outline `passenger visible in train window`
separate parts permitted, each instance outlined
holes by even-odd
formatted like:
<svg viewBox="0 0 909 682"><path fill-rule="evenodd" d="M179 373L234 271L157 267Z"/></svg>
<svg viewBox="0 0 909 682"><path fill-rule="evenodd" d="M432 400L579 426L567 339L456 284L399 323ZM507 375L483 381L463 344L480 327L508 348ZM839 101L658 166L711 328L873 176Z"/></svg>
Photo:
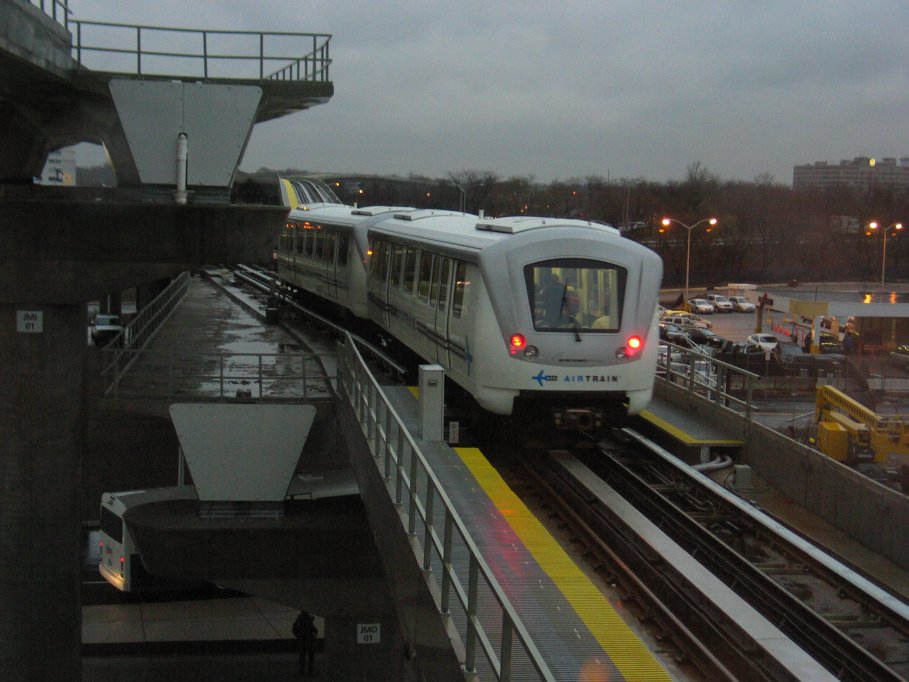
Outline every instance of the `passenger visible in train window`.
<svg viewBox="0 0 909 682"><path fill-rule="evenodd" d="M608 307L603 309L603 314L594 321L591 326L592 329L608 329L612 327L612 321L608 311Z"/></svg>
<svg viewBox="0 0 909 682"><path fill-rule="evenodd" d="M543 323L549 326L554 326L561 321L567 322L569 313L566 307L567 303L566 296L566 287L561 281L557 274L550 274L549 282L546 284L542 293L542 300L544 312L543 317Z"/></svg>

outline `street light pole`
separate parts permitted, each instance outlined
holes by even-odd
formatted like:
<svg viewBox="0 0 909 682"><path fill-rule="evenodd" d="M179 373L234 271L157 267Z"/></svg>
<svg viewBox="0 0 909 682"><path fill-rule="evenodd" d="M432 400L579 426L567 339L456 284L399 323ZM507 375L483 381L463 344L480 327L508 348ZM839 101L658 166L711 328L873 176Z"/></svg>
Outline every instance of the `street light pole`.
<svg viewBox="0 0 909 682"><path fill-rule="evenodd" d="M881 229L882 237L882 256L881 279L881 292L884 292L885 283L886 261L886 249L888 232L892 229L896 231L900 230L904 227L901 223L895 222L886 227ZM880 226L876 221L872 221L868 226L869 230L868 234L880 227Z"/></svg>
<svg viewBox="0 0 909 682"><path fill-rule="evenodd" d="M715 218L705 218L698 221L692 225L688 225L681 221L668 217L664 217L661 222L663 226L667 227L674 223L684 227L688 231L687 238L686 261L685 286L684 293L684 300L686 303L688 299L689 283L690 257L691 231L702 223L708 223L711 227L716 225L719 221Z"/></svg>

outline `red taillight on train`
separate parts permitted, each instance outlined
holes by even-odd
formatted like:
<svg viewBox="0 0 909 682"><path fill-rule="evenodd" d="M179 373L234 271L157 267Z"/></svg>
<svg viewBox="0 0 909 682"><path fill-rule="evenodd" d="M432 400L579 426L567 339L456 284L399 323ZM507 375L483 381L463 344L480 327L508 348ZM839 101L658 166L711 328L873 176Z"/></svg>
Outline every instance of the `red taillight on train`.
<svg viewBox="0 0 909 682"><path fill-rule="evenodd" d="M643 341L641 337L636 335L633 335L626 340L626 345L616 351L616 357L619 359L625 359L634 357L643 349Z"/></svg>
<svg viewBox="0 0 909 682"><path fill-rule="evenodd" d="M521 334L513 334L510 338L509 342L510 344L510 352L514 353L523 349L526 345L526 338Z"/></svg>

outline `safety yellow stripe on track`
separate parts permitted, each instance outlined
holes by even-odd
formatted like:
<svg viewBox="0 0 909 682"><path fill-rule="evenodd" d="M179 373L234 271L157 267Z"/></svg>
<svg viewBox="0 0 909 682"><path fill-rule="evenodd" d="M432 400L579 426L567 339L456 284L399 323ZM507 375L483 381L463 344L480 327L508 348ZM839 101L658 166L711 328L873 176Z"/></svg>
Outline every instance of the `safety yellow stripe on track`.
<svg viewBox="0 0 909 682"><path fill-rule="evenodd" d="M729 438L699 438L688 433L654 413L648 410L642 410L638 416L648 421L686 445L740 446L744 444L741 439Z"/></svg>
<svg viewBox="0 0 909 682"><path fill-rule="evenodd" d="M540 566L550 577L625 678L638 681L672 680L669 675L622 619L601 593L567 555L561 547L514 493L485 458L480 450L475 448L455 448L456 452ZM591 669L589 680L604 679Z"/></svg>

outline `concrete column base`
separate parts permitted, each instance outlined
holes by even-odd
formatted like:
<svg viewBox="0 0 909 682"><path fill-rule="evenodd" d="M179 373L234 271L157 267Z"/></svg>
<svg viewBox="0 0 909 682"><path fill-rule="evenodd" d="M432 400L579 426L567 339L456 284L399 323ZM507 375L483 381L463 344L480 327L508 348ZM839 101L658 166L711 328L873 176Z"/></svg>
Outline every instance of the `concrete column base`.
<svg viewBox="0 0 909 682"><path fill-rule="evenodd" d="M0 643L0 680L77 680L81 678L80 545L80 501L79 460L84 435L83 366L86 347L85 304L64 305L0 304L0 449Z"/></svg>
<svg viewBox="0 0 909 682"><path fill-rule="evenodd" d="M361 618L327 617L325 621L324 680L364 680L404 682L415 678L410 670L410 662L406 659L405 644L394 617L369 619Z"/></svg>

